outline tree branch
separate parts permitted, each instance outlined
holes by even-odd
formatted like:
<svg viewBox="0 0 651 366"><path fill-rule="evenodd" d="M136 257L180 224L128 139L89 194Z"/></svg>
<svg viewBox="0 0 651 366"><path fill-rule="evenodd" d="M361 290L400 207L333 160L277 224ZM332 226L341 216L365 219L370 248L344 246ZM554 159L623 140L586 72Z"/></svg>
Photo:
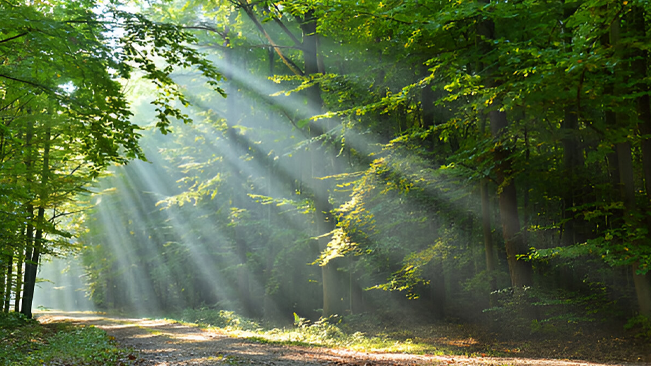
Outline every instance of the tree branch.
<svg viewBox="0 0 651 366"><path fill-rule="evenodd" d="M273 17L274 20L279 26L290 38L299 49L302 49L302 42L299 41L294 35L278 17ZM280 12L276 4L273 4L274 8L279 12Z"/></svg>
<svg viewBox="0 0 651 366"><path fill-rule="evenodd" d="M227 32L225 31L219 31L217 28L206 25L202 25L200 26L184 26L183 29L196 30L204 30L219 34L223 39L227 39Z"/></svg>
<svg viewBox="0 0 651 366"><path fill-rule="evenodd" d="M36 87L45 91L47 91L56 94L53 90L47 87L28 80L25 80L12 77L7 75L1 74L0 73L0 77L3 78L14 81L22 83Z"/></svg>
<svg viewBox="0 0 651 366"><path fill-rule="evenodd" d="M28 34L30 32L25 32L18 35L8 38L1 40L0 39L0 43L3 43L8 42L15 39L22 37Z"/></svg>
<svg viewBox="0 0 651 366"><path fill-rule="evenodd" d="M279 47L275 43L270 36L263 27L251 9L250 5L247 0L238 0L240 7L244 10L247 15L253 22L261 33L265 36L285 65L295 74L299 76L305 76L304 72L292 61L284 56Z"/></svg>

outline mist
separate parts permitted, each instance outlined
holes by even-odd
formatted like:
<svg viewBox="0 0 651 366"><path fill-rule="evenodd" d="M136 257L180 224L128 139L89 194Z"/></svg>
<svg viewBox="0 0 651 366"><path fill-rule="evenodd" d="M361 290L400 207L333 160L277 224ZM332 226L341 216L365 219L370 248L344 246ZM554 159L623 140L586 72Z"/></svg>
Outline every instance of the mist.
<svg viewBox="0 0 651 366"><path fill-rule="evenodd" d="M458 70L441 60L436 65L410 41L394 45L392 34L370 39L335 38L332 31L316 27L316 22L293 16L259 24L253 15L222 7L212 24L206 9L198 8L185 21L198 37L198 46L224 77L220 84L227 98L206 87L200 73L188 68L172 74L188 102L175 105L194 122L188 125L173 119L166 135L156 128L155 107L148 103L154 90L136 77L126 83L135 123L142 127L140 144L147 159L114 166L96 181L79 240L83 283L53 288L85 287L86 298L96 309L144 316L178 314L194 310L233 311L245 317L289 324L298 319L374 317L381 324L399 323L403 319L435 323L450 321L477 323L505 331L515 327L526 334L530 320L556 319L585 313L582 297L599 288L604 299L619 299L602 307L631 315L636 294L632 286L620 286L634 273L610 268L618 261L579 261L552 251L561 242L564 246L590 244L589 254L605 253L595 240L602 224L568 214L567 208L593 204L579 199L580 183L566 180L570 166L570 141L551 138L567 134L563 122L543 124L514 106L499 116L516 118L511 127L492 130L495 109L480 111L496 97L470 91L480 74L472 70L472 54ZM467 71L466 90L453 82L437 80ZM601 188L611 173L602 165L591 179ZM78 299L71 296L69 302L42 306L70 308ZM613 193L606 189L592 192L603 201ZM572 309L555 306L555 297L573 304ZM580 137L596 143L598 138L582 130ZM553 120L561 114L549 112L543 119ZM442 64L451 69L437 75ZM536 307L545 304L545 315ZM413 53L402 52L413 45Z"/></svg>

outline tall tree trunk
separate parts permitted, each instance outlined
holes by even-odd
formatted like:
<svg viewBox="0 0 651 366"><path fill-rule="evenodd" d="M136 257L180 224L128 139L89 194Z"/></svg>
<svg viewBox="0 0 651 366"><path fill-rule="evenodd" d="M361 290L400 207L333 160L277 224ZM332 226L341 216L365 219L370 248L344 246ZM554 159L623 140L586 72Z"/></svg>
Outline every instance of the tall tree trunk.
<svg viewBox="0 0 651 366"><path fill-rule="evenodd" d="M580 148L580 141L577 135L579 128L579 123L577 106L573 105L567 105L564 111L564 118L561 124L561 131L562 135L561 140L563 148L563 174L567 182L562 199L563 203L563 218L565 221L561 235L561 246L567 246L584 241L583 232L585 226L582 219L575 217L572 208L584 204L580 198L582 189L585 189L588 185L581 183L576 175L577 169L584 165L582 152ZM568 3L563 0L563 19L561 27L561 37L565 45L565 51L572 51L572 32L566 28L567 20L576 12L577 8L576 3ZM569 87L565 90L570 91Z"/></svg>
<svg viewBox="0 0 651 366"><path fill-rule="evenodd" d="M634 226L637 220L632 217L633 213L636 211L634 179L633 174L633 163L630 142L617 143L617 152L619 159L620 181L625 210L625 220ZM633 279L637 297L640 313L651 318L651 283L647 274L638 274L637 271L640 270L639 262L635 261L632 265ZM633 243L633 245L642 245L639 243Z"/></svg>
<svg viewBox="0 0 651 366"><path fill-rule="evenodd" d="M247 255L248 249L246 241L241 238L240 228L236 226L232 230L233 239L235 243L235 254L239 263L237 270L237 290L240 303L244 315L250 317L255 316L251 300L249 273L247 266ZM224 44L225 50L224 55L226 66L224 74L230 81L227 90L228 95L227 102L226 118L229 126L229 134L232 135L238 134L230 126L237 124L239 113L237 106L239 95L237 95L238 88L231 71L235 67L236 63L235 56L230 43L230 34L226 33L224 36ZM236 182L243 183L244 178L239 175L239 167L234 164L229 163L233 171L236 175ZM233 204L236 208L243 201L238 197L233 197ZM269 64L272 65L271 59Z"/></svg>
<svg viewBox="0 0 651 366"><path fill-rule="evenodd" d="M508 127L508 123L505 112L499 111L491 111L489 115L492 135L496 142L494 156L498 187L498 198L502 228L512 286L518 288L531 285L533 280L531 263L521 260L516 256L527 253L522 238L518 210L516 186L514 181L510 149L503 145L502 138Z"/></svg>
<svg viewBox="0 0 651 366"><path fill-rule="evenodd" d="M26 206L26 217L27 223L24 237L25 241L24 245L24 254L22 258L22 263L18 272L17 293L15 304L15 311L18 311L19 303L21 303L21 313L24 306L25 283L27 282L27 268L32 257L34 242L34 207L31 201ZM27 182L29 189L33 189L34 185L33 178L33 141L34 127L33 122L30 122L27 127L26 138L26 153L25 162L27 178ZM19 298L18 294L22 294L22 298L20 300ZM21 273L23 267L22 264L24 264L24 271Z"/></svg>
<svg viewBox="0 0 651 366"><path fill-rule="evenodd" d="M567 181L563 198L563 205L564 209L563 216L566 221L563 228L562 237L562 246L568 246L585 240L582 230L582 220L574 215L572 208L583 203L580 197L581 186L579 178L576 175L577 170L583 166L583 157L579 147L579 141L576 135L578 128L578 117L576 108L570 107L566 107L564 120L561 124L563 152L563 172L564 176Z"/></svg>
<svg viewBox="0 0 651 366"><path fill-rule="evenodd" d="M497 289L496 277L495 276L496 265L493 247L491 220L490 198L488 188L488 179L482 179L480 183L481 206L482 214L482 231L484 244L486 265L486 271L490 277L489 284L491 293ZM494 300L492 294L489 298L490 304L492 307L494 304Z"/></svg>
<svg viewBox="0 0 651 366"><path fill-rule="evenodd" d="M495 146L493 155L498 187L498 203L500 211L500 219L507 257L512 286L517 289L532 284L533 278L532 266L529 262L518 260L517 255L526 254L522 236L517 201L517 192L514 180L511 158L512 154L509 148L504 145L504 136L508 129L508 123L506 112L492 109L489 113L490 128L492 137L495 142ZM477 24L477 43L483 54L489 54L492 49L491 40L495 39L495 25L492 20L487 18ZM483 70L485 63L479 65L480 72L486 73L486 87L496 87L495 77L491 65L488 70ZM496 97L493 101L493 106L501 106L501 100ZM478 0L482 4L486 4L490 1Z"/></svg>
<svg viewBox="0 0 651 366"><path fill-rule="evenodd" d="M32 318L32 304L40 255L43 248L45 219L45 208L49 193L47 185L49 184L49 157L51 141L51 131L49 127L46 127L45 134L41 177L41 181L39 187L39 202L38 213L36 221L36 232L34 237L33 248L30 258L26 260L25 277L25 284L21 312L29 318Z"/></svg>
<svg viewBox="0 0 651 366"><path fill-rule="evenodd" d="M443 320L445 317L446 303L447 299L446 294L446 290L444 264L443 258L439 256L432 265L430 288L431 294L431 314L435 320Z"/></svg>
<svg viewBox="0 0 651 366"><path fill-rule="evenodd" d="M316 215L319 250L323 251L327 249L327 245L331 239L329 233L335 229L336 225L335 217L332 213L333 208L329 200L329 193L327 183L319 178L332 174L333 167L327 156L325 149L319 149L319 143L315 142L311 147L311 167L312 173L311 186L314 197L314 203ZM347 303L342 299L349 294L344 288L344 282L341 273L337 269L340 264L344 265L340 257L322 265L323 305L323 316L330 316L336 314L343 314ZM303 33L303 50L305 74L309 76L319 72L319 68L317 52L317 20L314 10L308 10L299 22ZM320 86L317 84L305 90L308 104L308 115L321 113L323 106ZM328 120L323 120L310 124L310 135L318 136L330 130L332 121Z"/></svg>
<svg viewBox="0 0 651 366"><path fill-rule="evenodd" d="M22 253L19 251L17 251L18 254L16 258L16 281L14 293L15 294L14 303L14 312L19 312L22 294L22 286L23 286L22 282L24 258ZM26 229L25 228L23 237L27 243Z"/></svg>
<svg viewBox="0 0 651 366"><path fill-rule="evenodd" d="M4 304L3 308L5 313L9 312L11 296L12 292L13 280L13 255L7 255L8 263L6 275L6 282L5 291Z"/></svg>
<svg viewBox="0 0 651 366"><path fill-rule="evenodd" d="M25 263L25 277L21 313L22 313L29 318L32 318L32 304L35 288L36 279L42 246L43 236L43 231L42 224L44 221L44 213L45 209L42 206L38 208L37 224L38 223L35 235L34 236L34 244L31 256Z"/></svg>
<svg viewBox="0 0 651 366"><path fill-rule="evenodd" d="M634 174L631 141L625 140L616 143L616 147L620 177L620 181L621 197L624 203L624 221L634 228L641 224L634 217L637 210L636 204ZM639 264L637 261L632 264L633 277L640 313L651 318L651 282L646 274L638 274ZM620 21L617 20L611 23L610 34L610 42L615 49L615 57L624 58L624 50L621 42L621 28ZM616 112L616 124L613 128L626 128L628 120L626 113ZM624 92L623 87L615 87L614 90L615 96ZM623 62L619 62L616 73L623 73ZM643 245L638 242L631 244L636 245ZM639 112L640 102L639 100L637 106ZM621 85L625 84L623 81Z"/></svg>
<svg viewBox="0 0 651 366"><path fill-rule="evenodd" d="M651 105L648 93L649 89L647 84L644 82L637 87L637 91L644 92L636 100L638 120L638 129L641 135L644 136L641 140L642 162L644 180L645 184L646 200L647 204L651 206ZM635 270L640 267L638 262L633 264L634 273L633 275L640 308L640 312L648 317L651 317L651 276L649 273L643 274L637 274ZM646 30L644 8L635 5L629 15L630 30L640 39L644 39ZM645 80L647 76L648 62L648 52L644 50L637 50L632 64L633 72L640 80ZM645 223L648 229L651 229L651 215L647 215ZM651 239L651 233L647 235L647 241Z"/></svg>
<svg viewBox="0 0 651 366"><path fill-rule="evenodd" d="M4 303L3 299L5 298L6 293L11 293L10 288L11 287L7 286L8 280L7 276L8 268L10 266L8 258L11 257L8 255L0 255L0 312L4 310Z"/></svg>

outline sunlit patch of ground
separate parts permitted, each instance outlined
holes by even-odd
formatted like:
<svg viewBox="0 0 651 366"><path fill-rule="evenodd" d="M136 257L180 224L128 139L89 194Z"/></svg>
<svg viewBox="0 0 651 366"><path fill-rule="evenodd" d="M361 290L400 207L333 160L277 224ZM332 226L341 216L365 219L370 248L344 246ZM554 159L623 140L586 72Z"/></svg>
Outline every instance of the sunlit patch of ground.
<svg viewBox="0 0 651 366"><path fill-rule="evenodd" d="M173 348L161 348L157 349L151 349L141 352L150 353L169 353L177 351L177 349Z"/></svg>
<svg viewBox="0 0 651 366"><path fill-rule="evenodd" d="M177 334L173 336L175 340L186 341L205 341L209 339L208 337L202 335L188 334Z"/></svg>
<svg viewBox="0 0 651 366"><path fill-rule="evenodd" d="M134 327L134 325L126 323L119 323L121 324L109 325L104 325L102 326L106 329L117 329ZM82 321L93 320L100 320L100 318L96 319L85 319Z"/></svg>
<svg viewBox="0 0 651 366"><path fill-rule="evenodd" d="M489 355L481 352L482 347L488 346L482 339L470 335L459 327L451 327L459 331L443 337L443 328L431 329L430 337L418 338L411 334L404 334L413 338L414 342L431 342L457 349L468 350L467 355L417 355L401 353L378 353L358 351L347 349L334 349L273 344L233 337L232 333L208 331L195 327L162 320L139 319L121 319L69 314L50 314L41 319L48 322L61 321L71 321L78 324L94 325L105 330L125 347L131 347L139 351L140 357L138 366L189 365L207 366L212 365L243 364L285 366L312 365L352 365L356 366L423 365L493 365L592 366L606 366L606 364L567 359L551 344L546 344L550 352L548 358L526 356L528 352L540 345L523 343L495 342L490 346L498 348L506 357L484 357ZM617 365L649 365L639 360L637 363L618 362ZM572 345L572 343L558 343L559 347Z"/></svg>

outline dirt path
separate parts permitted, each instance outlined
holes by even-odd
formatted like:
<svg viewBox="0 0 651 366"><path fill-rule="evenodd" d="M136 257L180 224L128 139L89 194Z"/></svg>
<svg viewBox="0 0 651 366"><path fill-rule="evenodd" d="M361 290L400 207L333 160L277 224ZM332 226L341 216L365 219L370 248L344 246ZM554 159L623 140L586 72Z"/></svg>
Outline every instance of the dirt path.
<svg viewBox="0 0 651 366"><path fill-rule="evenodd" d="M575 365L596 366L607 364L574 361L540 359L446 356L418 355L358 352L349 350L276 345L255 342L240 338L236 338L222 332L202 330L196 327L161 320L116 318L80 313L44 313L38 315L38 320L44 323L67 321L78 324L93 325L104 330L118 341L121 346L135 349L139 354L139 359L135 364L145 366L236 365L296 366L301 365L351 365L360 366L391 365L521 365L563 366ZM618 365L649 365L643 364L622 363Z"/></svg>

